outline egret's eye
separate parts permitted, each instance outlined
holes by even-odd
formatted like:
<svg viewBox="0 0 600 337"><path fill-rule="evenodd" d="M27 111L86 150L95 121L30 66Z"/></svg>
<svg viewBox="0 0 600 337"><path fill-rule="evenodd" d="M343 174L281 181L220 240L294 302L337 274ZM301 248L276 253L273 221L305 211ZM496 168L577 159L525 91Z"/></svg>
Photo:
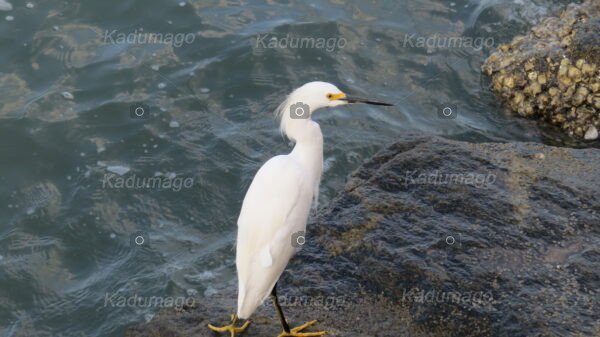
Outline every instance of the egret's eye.
<svg viewBox="0 0 600 337"><path fill-rule="evenodd" d="M332 99L333 95L330 93L331 94L327 94L327 98L330 99Z"/></svg>

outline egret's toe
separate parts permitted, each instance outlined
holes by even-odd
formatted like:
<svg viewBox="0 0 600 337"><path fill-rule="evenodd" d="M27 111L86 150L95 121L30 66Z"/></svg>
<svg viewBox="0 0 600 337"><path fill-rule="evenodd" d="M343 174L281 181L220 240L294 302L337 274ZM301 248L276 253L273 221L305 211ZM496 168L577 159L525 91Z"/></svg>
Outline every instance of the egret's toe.
<svg viewBox="0 0 600 337"><path fill-rule="evenodd" d="M292 328L290 332L289 333L284 331L280 333L278 337L315 337L322 336L328 333L326 332L328 331L308 332L300 332L303 330L317 323L317 320L313 320L295 328Z"/></svg>
<svg viewBox="0 0 600 337"><path fill-rule="evenodd" d="M231 324L225 326L219 327L213 326L212 324L208 324L208 328L213 331L216 332L220 333L225 332L230 332L230 336L233 337L238 333L241 333L245 331L251 323L251 322L252 321L248 320L240 327L236 327L237 319L236 315L232 315L232 320Z"/></svg>

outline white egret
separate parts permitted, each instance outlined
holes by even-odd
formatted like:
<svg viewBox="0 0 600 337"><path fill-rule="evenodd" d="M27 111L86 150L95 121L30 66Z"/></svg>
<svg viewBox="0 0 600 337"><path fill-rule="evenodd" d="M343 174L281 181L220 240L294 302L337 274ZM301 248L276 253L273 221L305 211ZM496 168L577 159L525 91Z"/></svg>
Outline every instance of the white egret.
<svg viewBox="0 0 600 337"><path fill-rule="evenodd" d="M271 297L284 331L279 336L311 337L324 335L326 331L312 332L301 332L306 328L315 324L316 319L291 330L276 297L276 284L291 257L299 250L302 243L300 237L305 230L311 205L317 201L323 164L323 138L319 125L310 118L313 112L322 108L339 106L350 103L364 103L389 106L390 104L349 97L332 84L324 82L310 82L293 91L276 110L282 133L296 143L290 154L276 156L267 161L257 172L245 196L238 221L236 260L239 287L237 314L232 315L232 323L223 327L207 326L212 330L218 332L230 332L231 336L244 331L250 324L250 317L256 309L267 297ZM241 327L236 327L238 318L247 320Z"/></svg>

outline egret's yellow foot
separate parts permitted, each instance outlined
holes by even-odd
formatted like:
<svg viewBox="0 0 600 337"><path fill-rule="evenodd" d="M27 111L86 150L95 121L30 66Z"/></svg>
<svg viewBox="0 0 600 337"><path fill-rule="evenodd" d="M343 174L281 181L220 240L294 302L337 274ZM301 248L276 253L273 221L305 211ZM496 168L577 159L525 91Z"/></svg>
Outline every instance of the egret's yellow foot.
<svg viewBox="0 0 600 337"><path fill-rule="evenodd" d="M208 328L212 330L213 331L221 333L222 332L230 332L231 337L234 337L236 333L241 333L245 331L247 327L251 324L251 320L247 320L241 327L237 328L236 327L237 319L238 321L237 315L233 314L235 315L231 315L231 324L221 327L216 327L210 324L208 324Z"/></svg>
<svg viewBox="0 0 600 337"><path fill-rule="evenodd" d="M306 328L311 326L317 323L317 320L313 320L295 328L292 328L290 332L285 332L280 333L278 337L313 337L322 336L326 334L328 333L326 331L310 332L300 332Z"/></svg>

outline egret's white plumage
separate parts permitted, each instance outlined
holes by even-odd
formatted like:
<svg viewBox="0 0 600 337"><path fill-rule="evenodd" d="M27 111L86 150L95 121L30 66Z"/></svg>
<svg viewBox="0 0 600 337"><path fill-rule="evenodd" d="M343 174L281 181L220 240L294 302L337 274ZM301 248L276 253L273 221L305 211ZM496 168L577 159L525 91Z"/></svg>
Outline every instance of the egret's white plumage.
<svg viewBox="0 0 600 337"><path fill-rule="evenodd" d="M292 238L295 233L305 230L312 202L317 200L323 164L323 138L319 125L310 118L293 119L290 115L290 107L299 102L308 105L311 114L318 109L347 103L337 98L346 97L338 88L331 84L323 82L310 82L292 92L277 110L282 133L296 143L290 154L276 156L267 161L259 170L253 180L245 196L238 221L238 227L236 261L239 286L237 315L241 318L248 318L263 301L270 295L273 288L290 259L299 248L292 246Z"/></svg>
<svg viewBox="0 0 600 337"><path fill-rule="evenodd" d="M299 248L299 244L291 244L296 233L305 231L311 205L316 205L323 166L323 138L319 125L310 118L315 110L351 103L362 103L387 106L391 104L354 97L348 97L332 84L324 82L310 82L293 91L275 111L280 120L280 128L283 134L296 143L290 154L276 156L267 161L257 172L245 196L238 221L238 227L236 261L239 286L237 315L232 315L230 324L219 327L208 323L208 328L216 332L229 332L231 337L246 330L251 322L248 318L270 294L284 331L277 337L313 337L326 335L326 331L304 333L303 330L314 325L317 321L313 320L294 328L290 327L277 300L275 289L277 281L290 259ZM247 319L241 327L236 326L238 318Z"/></svg>

